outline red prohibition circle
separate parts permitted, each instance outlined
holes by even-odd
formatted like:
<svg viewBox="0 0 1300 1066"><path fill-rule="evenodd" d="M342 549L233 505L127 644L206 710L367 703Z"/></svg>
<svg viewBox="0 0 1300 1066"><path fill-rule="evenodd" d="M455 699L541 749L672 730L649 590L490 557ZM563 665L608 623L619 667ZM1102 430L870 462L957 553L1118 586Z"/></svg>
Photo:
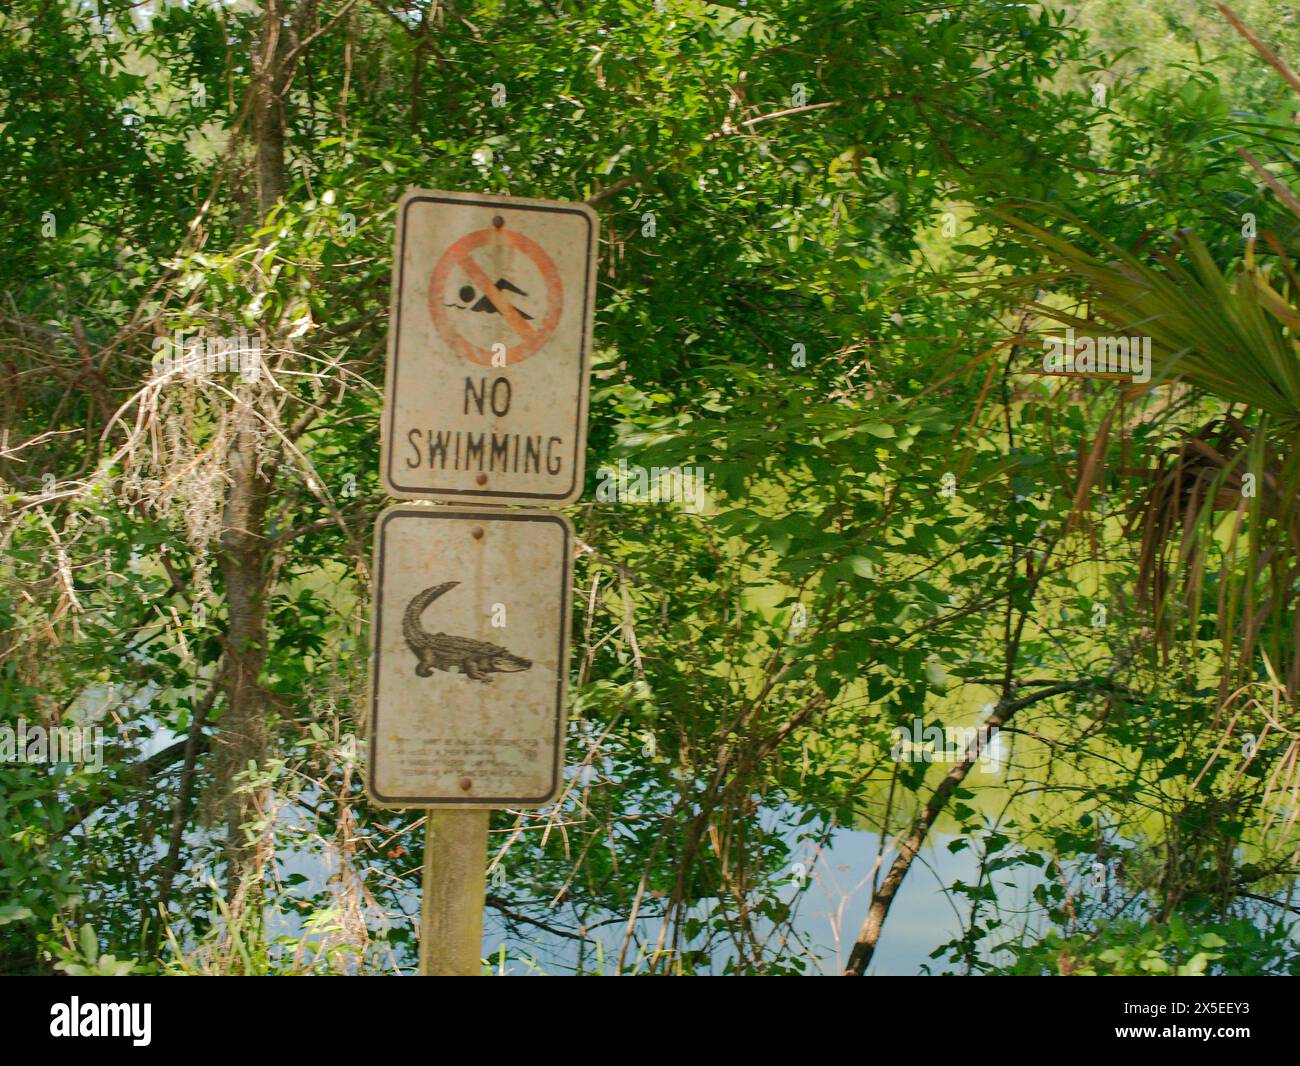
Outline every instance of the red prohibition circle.
<svg viewBox="0 0 1300 1066"><path fill-rule="evenodd" d="M487 228L467 234L450 245L437 262L430 277L428 299L431 316L438 333L449 346L463 358L478 365L492 365L493 349L473 344L461 334L448 315L444 299L452 269L459 267L466 272L497 309L508 326L519 339L507 347L505 359L507 365L521 362L536 353L553 335L563 312L563 287L556 265L538 243L523 234L503 229ZM539 326L533 327L513 307L483 270L470 255L482 246L504 239L529 258L538 269L545 283L547 298L546 313Z"/></svg>

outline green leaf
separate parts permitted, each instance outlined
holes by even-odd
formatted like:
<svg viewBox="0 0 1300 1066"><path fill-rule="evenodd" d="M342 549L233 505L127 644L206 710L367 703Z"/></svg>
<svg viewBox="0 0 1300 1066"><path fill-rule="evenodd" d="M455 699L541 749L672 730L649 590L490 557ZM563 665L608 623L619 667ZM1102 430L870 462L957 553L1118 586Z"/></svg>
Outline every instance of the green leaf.
<svg viewBox="0 0 1300 1066"><path fill-rule="evenodd" d="M875 577L875 569L871 560L859 555L851 556L846 560L854 573L861 577L870 579Z"/></svg>
<svg viewBox="0 0 1300 1066"><path fill-rule="evenodd" d="M87 923L80 926L79 941L83 955L92 964L98 961L99 949L97 937L91 925Z"/></svg>

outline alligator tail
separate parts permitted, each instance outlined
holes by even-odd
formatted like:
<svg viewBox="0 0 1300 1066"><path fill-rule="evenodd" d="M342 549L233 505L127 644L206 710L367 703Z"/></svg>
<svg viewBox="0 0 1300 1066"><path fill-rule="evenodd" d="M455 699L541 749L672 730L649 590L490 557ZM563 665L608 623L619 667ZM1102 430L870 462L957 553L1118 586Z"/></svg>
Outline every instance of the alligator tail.
<svg viewBox="0 0 1300 1066"><path fill-rule="evenodd" d="M406 608L402 624L403 636L412 647L420 645L429 635L423 628L420 621L423 611L436 599L457 585L458 581L450 581L424 590L415 596Z"/></svg>

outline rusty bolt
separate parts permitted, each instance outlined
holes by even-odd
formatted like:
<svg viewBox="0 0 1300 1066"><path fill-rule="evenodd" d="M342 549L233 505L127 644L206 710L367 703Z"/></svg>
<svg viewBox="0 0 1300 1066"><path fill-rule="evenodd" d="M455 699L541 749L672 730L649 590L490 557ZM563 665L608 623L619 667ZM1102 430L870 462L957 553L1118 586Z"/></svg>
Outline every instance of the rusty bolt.
<svg viewBox="0 0 1300 1066"><path fill-rule="evenodd" d="M483 528L481 526L477 526L472 529L472 537L477 540L482 539L484 532Z"/></svg>
<svg viewBox="0 0 1300 1066"><path fill-rule="evenodd" d="M503 217L499 215L493 217L493 226L499 229L504 227L505 221Z"/></svg>
<svg viewBox="0 0 1300 1066"><path fill-rule="evenodd" d="M486 473L479 473L476 478L477 484L481 486L486 484L488 479Z"/></svg>
<svg viewBox="0 0 1300 1066"><path fill-rule="evenodd" d="M470 778L467 777L463 777L459 780L459 784L462 790L469 791L472 787L472 782Z"/></svg>

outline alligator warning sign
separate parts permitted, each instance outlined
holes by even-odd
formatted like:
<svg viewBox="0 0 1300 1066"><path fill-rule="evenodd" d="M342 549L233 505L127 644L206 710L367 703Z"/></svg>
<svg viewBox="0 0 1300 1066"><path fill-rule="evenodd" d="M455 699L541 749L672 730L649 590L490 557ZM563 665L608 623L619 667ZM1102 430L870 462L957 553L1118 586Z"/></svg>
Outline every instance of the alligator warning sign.
<svg viewBox="0 0 1300 1066"><path fill-rule="evenodd" d="M375 596L372 621L372 682L367 788L373 802L389 807L473 807L540 806L552 801L560 790L568 655L572 527L561 513L526 510L468 509L399 504L380 514L375 533Z"/></svg>
<svg viewBox="0 0 1300 1066"><path fill-rule="evenodd" d="M595 213L584 204L418 190L405 195L398 206L381 477L390 496L455 501L569 503L581 494L598 226Z"/></svg>

